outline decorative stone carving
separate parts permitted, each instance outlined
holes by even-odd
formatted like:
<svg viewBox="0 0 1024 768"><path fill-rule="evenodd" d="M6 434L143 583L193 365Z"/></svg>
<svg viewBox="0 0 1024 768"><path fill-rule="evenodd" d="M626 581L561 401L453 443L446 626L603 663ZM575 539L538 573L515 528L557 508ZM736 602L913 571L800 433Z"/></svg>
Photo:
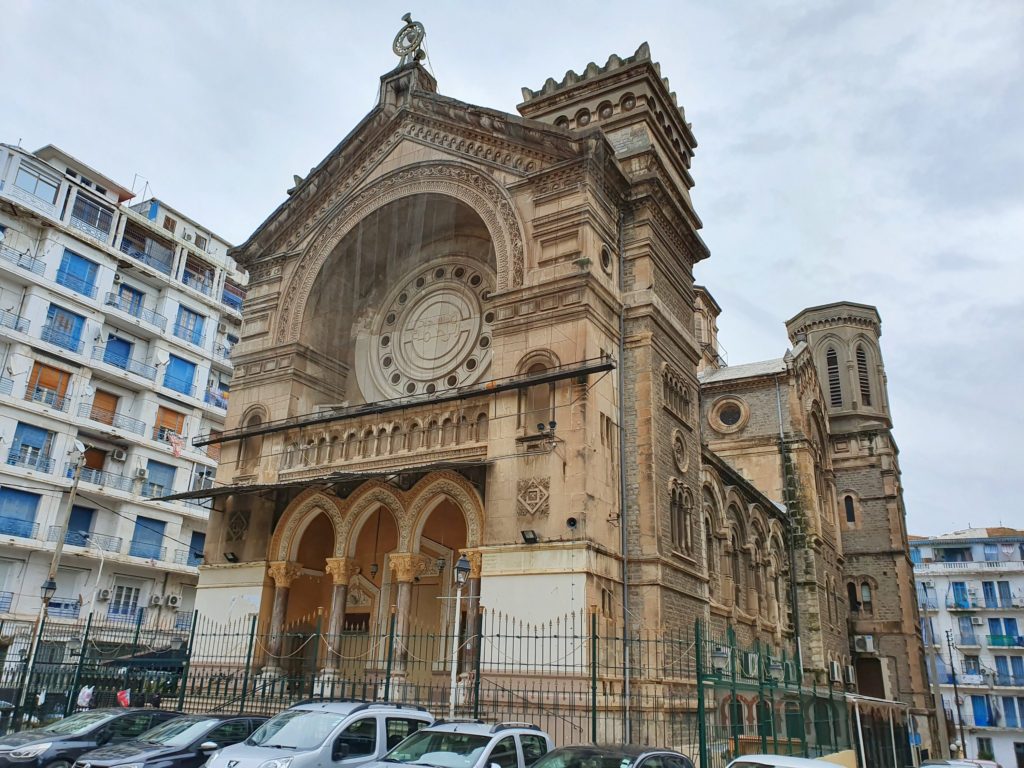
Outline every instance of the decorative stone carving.
<svg viewBox="0 0 1024 768"><path fill-rule="evenodd" d="M295 579L302 575L303 569L301 564L296 562L280 561L270 562L268 569L268 574L273 580L277 588L289 588Z"/></svg>
<svg viewBox="0 0 1024 768"><path fill-rule="evenodd" d="M430 566L430 559L418 553L396 553L389 556L389 563L397 582L412 582L416 577L424 574Z"/></svg>
<svg viewBox="0 0 1024 768"><path fill-rule="evenodd" d="M226 529L226 542L233 542L242 541L245 537L248 531L249 523L249 510L234 510L229 514Z"/></svg>
<svg viewBox="0 0 1024 768"><path fill-rule="evenodd" d="M275 529L270 546L271 555L285 561L290 556L301 526L312 516L322 511L329 519L335 532L336 540L339 540L338 532L342 526L343 518L336 498L316 491L307 491L297 497L282 516Z"/></svg>
<svg viewBox="0 0 1024 768"><path fill-rule="evenodd" d="M349 590L346 603L347 607L354 608L364 608L371 605L372 597L359 588Z"/></svg>
<svg viewBox="0 0 1024 768"><path fill-rule="evenodd" d="M672 443L673 457L676 466L680 473L685 473L688 467L689 457L681 430L674 430Z"/></svg>
<svg viewBox="0 0 1024 768"><path fill-rule="evenodd" d="M346 557L340 558L326 558L326 571L332 578L334 585L345 585L349 584L351 578L359 572L359 566Z"/></svg>
<svg viewBox="0 0 1024 768"><path fill-rule="evenodd" d="M473 547L481 545L483 538L483 522L484 516L483 503L473 487L465 478L455 472L445 471L430 475L415 486L410 492L407 508L413 522L412 531L400 533L400 548L411 549L412 542L417 542L431 511L436 504L438 496L448 496L462 511L466 527L466 545Z"/></svg>
<svg viewBox="0 0 1024 768"><path fill-rule="evenodd" d="M459 555L465 555L471 566L468 579L480 579L482 568L482 552L475 549L461 549Z"/></svg>
<svg viewBox="0 0 1024 768"><path fill-rule="evenodd" d="M526 478L518 480L517 489L517 512L521 516L549 515L550 490L550 478Z"/></svg>

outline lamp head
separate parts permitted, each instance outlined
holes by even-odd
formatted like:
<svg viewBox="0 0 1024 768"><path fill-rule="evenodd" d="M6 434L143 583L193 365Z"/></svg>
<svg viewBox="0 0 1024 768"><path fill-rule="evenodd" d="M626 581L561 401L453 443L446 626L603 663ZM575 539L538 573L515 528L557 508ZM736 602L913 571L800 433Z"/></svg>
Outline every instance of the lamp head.
<svg viewBox="0 0 1024 768"><path fill-rule="evenodd" d="M467 558L463 553L455 565L455 578L457 586L462 587L467 580L471 569L471 565Z"/></svg>
<svg viewBox="0 0 1024 768"><path fill-rule="evenodd" d="M57 585L54 579L48 578L41 587L41 594L44 603L49 603L57 591Z"/></svg>

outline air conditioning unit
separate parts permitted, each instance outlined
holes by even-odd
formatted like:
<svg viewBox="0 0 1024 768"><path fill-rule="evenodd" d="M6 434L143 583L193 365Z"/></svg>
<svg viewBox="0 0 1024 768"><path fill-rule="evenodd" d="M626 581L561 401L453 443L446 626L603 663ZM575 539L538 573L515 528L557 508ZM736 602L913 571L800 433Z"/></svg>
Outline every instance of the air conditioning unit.
<svg viewBox="0 0 1024 768"><path fill-rule="evenodd" d="M228 327L226 323L222 322L218 324L218 333L227 333L228 329Z"/></svg>
<svg viewBox="0 0 1024 768"><path fill-rule="evenodd" d="M153 606L158 606L162 605L163 601L163 597L160 595L154 594L150 596L150 604Z"/></svg>
<svg viewBox="0 0 1024 768"><path fill-rule="evenodd" d="M190 233L186 232L183 236L186 241L191 242L193 239L193 235Z"/></svg>
<svg viewBox="0 0 1024 768"><path fill-rule="evenodd" d="M971 626L984 626L985 624L984 619L980 617L971 617Z"/></svg>
<svg viewBox="0 0 1024 768"><path fill-rule="evenodd" d="M98 601L109 601L111 598L111 590L105 588L98 591L97 596Z"/></svg>
<svg viewBox="0 0 1024 768"><path fill-rule="evenodd" d="M113 284L117 284L122 282L122 275L119 273L115 273L114 277L113 278Z"/></svg>
<svg viewBox="0 0 1024 768"><path fill-rule="evenodd" d="M147 469L143 467L138 467L135 471L135 477L139 479L145 479L147 476Z"/></svg>
<svg viewBox="0 0 1024 768"><path fill-rule="evenodd" d="M744 654L743 659L743 673L746 677L755 678L759 678L759 664L760 660L758 653L749 652Z"/></svg>
<svg viewBox="0 0 1024 768"><path fill-rule="evenodd" d="M112 460L120 462L126 461L127 457L127 451L122 448L116 448L111 451L110 456Z"/></svg>
<svg viewBox="0 0 1024 768"><path fill-rule="evenodd" d="M927 589L935 589L935 582L932 580L926 580L921 582L922 586Z"/></svg>
<svg viewBox="0 0 1024 768"><path fill-rule="evenodd" d="M875 644L875 640L873 635L854 635L854 650L858 653L875 653L876 649Z"/></svg>
<svg viewBox="0 0 1024 768"><path fill-rule="evenodd" d="M842 673L842 667L839 662L833 661L829 661L829 678L831 682L843 682Z"/></svg>
<svg viewBox="0 0 1024 768"><path fill-rule="evenodd" d="M845 668L846 682L849 684L856 684L856 668L852 665L847 665Z"/></svg>
<svg viewBox="0 0 1024 768"><path fill-rule="evenodd" d="M176 607L180 604L181 600L180 595L167 595L164 599L164 604L170 607Z"/></svg>
<svg viewBox="0 0 1024 768"><path fill-rule="evenodd" d="M977 597L978 593L977 587L976 589L972 587L967 590L969 596L973 597Z"/></svg>

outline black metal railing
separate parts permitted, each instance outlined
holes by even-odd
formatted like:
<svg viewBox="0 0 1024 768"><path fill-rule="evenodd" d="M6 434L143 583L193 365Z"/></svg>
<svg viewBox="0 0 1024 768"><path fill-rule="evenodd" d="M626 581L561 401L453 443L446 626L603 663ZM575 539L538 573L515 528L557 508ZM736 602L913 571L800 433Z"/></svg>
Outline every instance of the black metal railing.
<svg viewBox="0 0 1024 768"><path fill-rule="evenodd" d="M144 421L102 408L90 403L81 403L78 410L78 416L87 419L140 435L146 435L146 425Z"/></svg>

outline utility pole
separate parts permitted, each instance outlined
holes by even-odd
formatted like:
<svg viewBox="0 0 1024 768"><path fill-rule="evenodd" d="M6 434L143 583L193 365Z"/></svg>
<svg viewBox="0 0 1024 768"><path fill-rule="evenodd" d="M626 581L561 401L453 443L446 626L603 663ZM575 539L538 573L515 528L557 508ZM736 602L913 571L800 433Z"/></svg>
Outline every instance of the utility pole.
<svg viewBox="0 0 1024 768"><path fill-rule="evenodd" d="M73 480L66 503L61 511L58 535L46 582L42 586L42 596L40 610L33 629L31 646L27 664L27 673L16 712L19 716L23 715L28 692L41 638L41 632L49 601L56 592L56 578L72 510L76 497L85 458L85 446L77 440L71 453L74 457Z"/></svg>
<svg viewBox="0 0 1024 768"><path fill-rule="evenodd" d="M922 636L928 667L928 675L930 680L934 706L936 715L936 737L938 741L938 756L945 759L950 759L948 730L938 674L938 666L936 656L934 631L927 613L927 592L925 592L924 622L922 620Z"/></svg>
<svg viewBox="0 0 1024 768"><path fill-rule="evenodd" d="M954 693L955 702L957 710L957 715L961 748L961 758L966 758L966 741L964 733L964 726L958 687L957 676L953 654L953 642L951 630L946 630L947 645L950 659L950 668Z"/></svg>

